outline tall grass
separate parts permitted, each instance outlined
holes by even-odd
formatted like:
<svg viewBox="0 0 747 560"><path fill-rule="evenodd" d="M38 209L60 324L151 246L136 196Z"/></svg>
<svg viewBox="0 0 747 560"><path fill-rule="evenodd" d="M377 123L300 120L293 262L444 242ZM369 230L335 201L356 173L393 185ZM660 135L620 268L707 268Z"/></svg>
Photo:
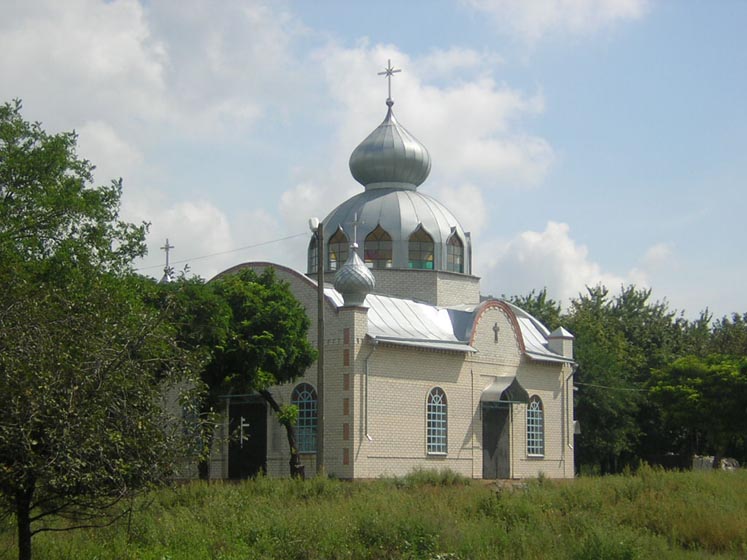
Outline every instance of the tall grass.
<svg viewBox="0 0 747 560"><path fill-rule="evenodd" d="M155 492L140 501L128 527L127 520L106 529L37 535L33 544L36 559L235 559L272 558L295 559L400 558L405 559L558 558L562 559L747 558L747 471L671 473L644 467L634 474L567 481L538 480L506 486L468 480L449 471L417 471L406 477L353 483L321 478L304 481L260 478L238 484L197 482ZM15 557L13 522L6 519L0 527L0 558Z"/></svg>

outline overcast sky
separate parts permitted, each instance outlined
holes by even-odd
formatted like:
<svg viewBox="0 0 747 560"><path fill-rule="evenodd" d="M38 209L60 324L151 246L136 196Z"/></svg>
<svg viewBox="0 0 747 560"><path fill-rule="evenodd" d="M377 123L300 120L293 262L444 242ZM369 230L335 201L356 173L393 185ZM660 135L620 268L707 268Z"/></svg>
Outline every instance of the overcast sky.
<svg viewBox="0 0 747 560"><path fill-rule="evenodd" d="M161 275L164 238L173 243L172 260L189 262L192 271L207 278L237 263L262 258L304 270L309 216L321 217L362 188L351 178L347 162L353 148L385 118L386 80L377 75L389 60L402 71L392 79L394 109L400 123L426 145L432 156L432 175L419 189L446 204L473 235L475 271L486 294L522 294L546 286L551 296L565 303L588 285L603 283L616 291L624 284L652 287L654 296L692 317L707 306L717 315L746 311L747 219L747 2L738 0L429 0L360 2L323 0L273 1L0 0L0 101L22 98L25 119L41 121L48 131L77 130L80 154L97 165L97 183L124 178L123 216L131 221L151 221L150 254L139 266L149 275Z"/></svg>

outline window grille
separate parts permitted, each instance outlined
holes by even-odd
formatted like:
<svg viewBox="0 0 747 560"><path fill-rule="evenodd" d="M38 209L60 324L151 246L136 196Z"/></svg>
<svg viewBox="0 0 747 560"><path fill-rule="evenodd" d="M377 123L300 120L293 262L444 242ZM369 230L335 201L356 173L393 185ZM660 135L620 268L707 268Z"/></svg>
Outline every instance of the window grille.
<svg viewBox="0 0 747 560"><path fill-rule="evenodd" d="M370 268L379 269L392 267L392 238L379 224L366 238L364 244L364 262Z"/></svg>
<svg viewBox="0 0 747 560"><path fill-rule="evenodd" d="M307 269L309 274L317 272L318 262L318 250L317 237L316 232L312 237L309 243L308 252L308 265Z"/></svg>
<svg viewBox="0 0 747 560"><path fill-rule="evenodd" d="M527 408L527 454L534 456L544 456L544 421L542 400L535 395L530 398Z"/></svg>
<svg viewBox="0 0 747 560"><path fill-rule="evenodd" d="M347 235L339 228L336 233L331 237L328 246L328 262L327 266L328 270L333 271L339 270L348 258L349 241Z"/></svg>
<svg viewBox="0 0 747 560"><path fill-rule="evenodd" d="M427 454L447 454L447 400L444 391L437 387L429 391L427 403Z"/></svg>
<svg viewBox="0 0 747 560"><path fill-rule="evenodd" d="M315 390L309 383L302 383L295 387L290 402L298 407L298 416L296 426L296 441L299 453L315 453L317 449L316 441L317 431L317 395Z"/></svg>
<svg viewBox="0 0 747 560"><path fill-rule="evenodd" d="M454 232L449 238L447 242L447 270L449 271L463 273L464 271L464 247L462 242Z"/></svg>
<svg viewBox="0 0 747 560"><path fill-rule="evenodd" d="M433 238L420 226L409 238L409 268L414 269L419 269L434 270L434 245Z"/></svg>

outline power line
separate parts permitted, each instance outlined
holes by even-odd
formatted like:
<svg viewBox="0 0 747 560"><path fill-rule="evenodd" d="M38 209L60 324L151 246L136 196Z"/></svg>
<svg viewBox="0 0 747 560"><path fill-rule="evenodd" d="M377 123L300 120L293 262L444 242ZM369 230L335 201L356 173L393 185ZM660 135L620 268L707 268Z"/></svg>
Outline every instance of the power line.
<svg viewBox="0 0 747 560"><path fill-rule="evenodd" d="M647 389L632 388L620 387L616 387L603 385L591 383L578 382L574 382L574 386L588 386L598 388L621 391L642 392L647 392Z"/></svg>
<svg viewBox="0 0 747 560"><path fill-rule="evenodd" d="M171 261L171 265L190 263L195 261L237 252L240 251L259 247L288 240L302 236L306 236L309 234L305 233L299 233L284 237L233 249L185 259L175 261ZM162 268L163 265L154 265L136 268L135 270L141 271L158 268Z"/></svg>

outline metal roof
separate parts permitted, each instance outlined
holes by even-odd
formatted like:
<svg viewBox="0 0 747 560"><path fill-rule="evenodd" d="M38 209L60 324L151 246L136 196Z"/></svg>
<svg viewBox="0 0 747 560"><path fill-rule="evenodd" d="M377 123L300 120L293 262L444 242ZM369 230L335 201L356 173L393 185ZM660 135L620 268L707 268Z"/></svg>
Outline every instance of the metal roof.
<svg viewBox="0 0 747 560"><path fill-rule="evenodd" d="M550 334L549 330L537 319L522 309L504 300L504 301L514 313L518 322L524 342L526 355L532 359L542 361L565 363L573 362L573 360L553 352L547 348L547 339Z"/></svg>
<svg viewBox="0 0 747 560"><path fill-rule="evenodd" d="M467 352L476 351L467 342L456 337L448 310L430 305L409 300L373 294L368 294L363 305L369 307L367 335L377 342L440 350ZM343 306L343 297L335 290L325 287L325 294L338 306Z"/></svg>
<svg viewBox="0 0 747 560"><path fill-rule="evenodd" d="M425 181L431 169L430 155L424 145L397 122L392 110L393 101L387 100L388 110L384 121L359 144L350 157L349 166L353 177L367 188L376 188L380 185L397 184L402 188L414 189Z"/></svg>
<svg viewBox="0 0 747 560"><path fill-rule="evenodd" d="M441 308L428 304L397 298L374 294L368 294L363 304L368 307L368 335L377 342L432 349L465 352L477 352L469 343L479 306L460 306L456 308ZM547 348L548 329L534 317L509 302L505 302L515 315L525 347L525 353L530 359L547 362L566 363L574 361L553 352ZM324 289L326 294L338 307L343 306L343 297L335 290L329 287Z"/></svg>

